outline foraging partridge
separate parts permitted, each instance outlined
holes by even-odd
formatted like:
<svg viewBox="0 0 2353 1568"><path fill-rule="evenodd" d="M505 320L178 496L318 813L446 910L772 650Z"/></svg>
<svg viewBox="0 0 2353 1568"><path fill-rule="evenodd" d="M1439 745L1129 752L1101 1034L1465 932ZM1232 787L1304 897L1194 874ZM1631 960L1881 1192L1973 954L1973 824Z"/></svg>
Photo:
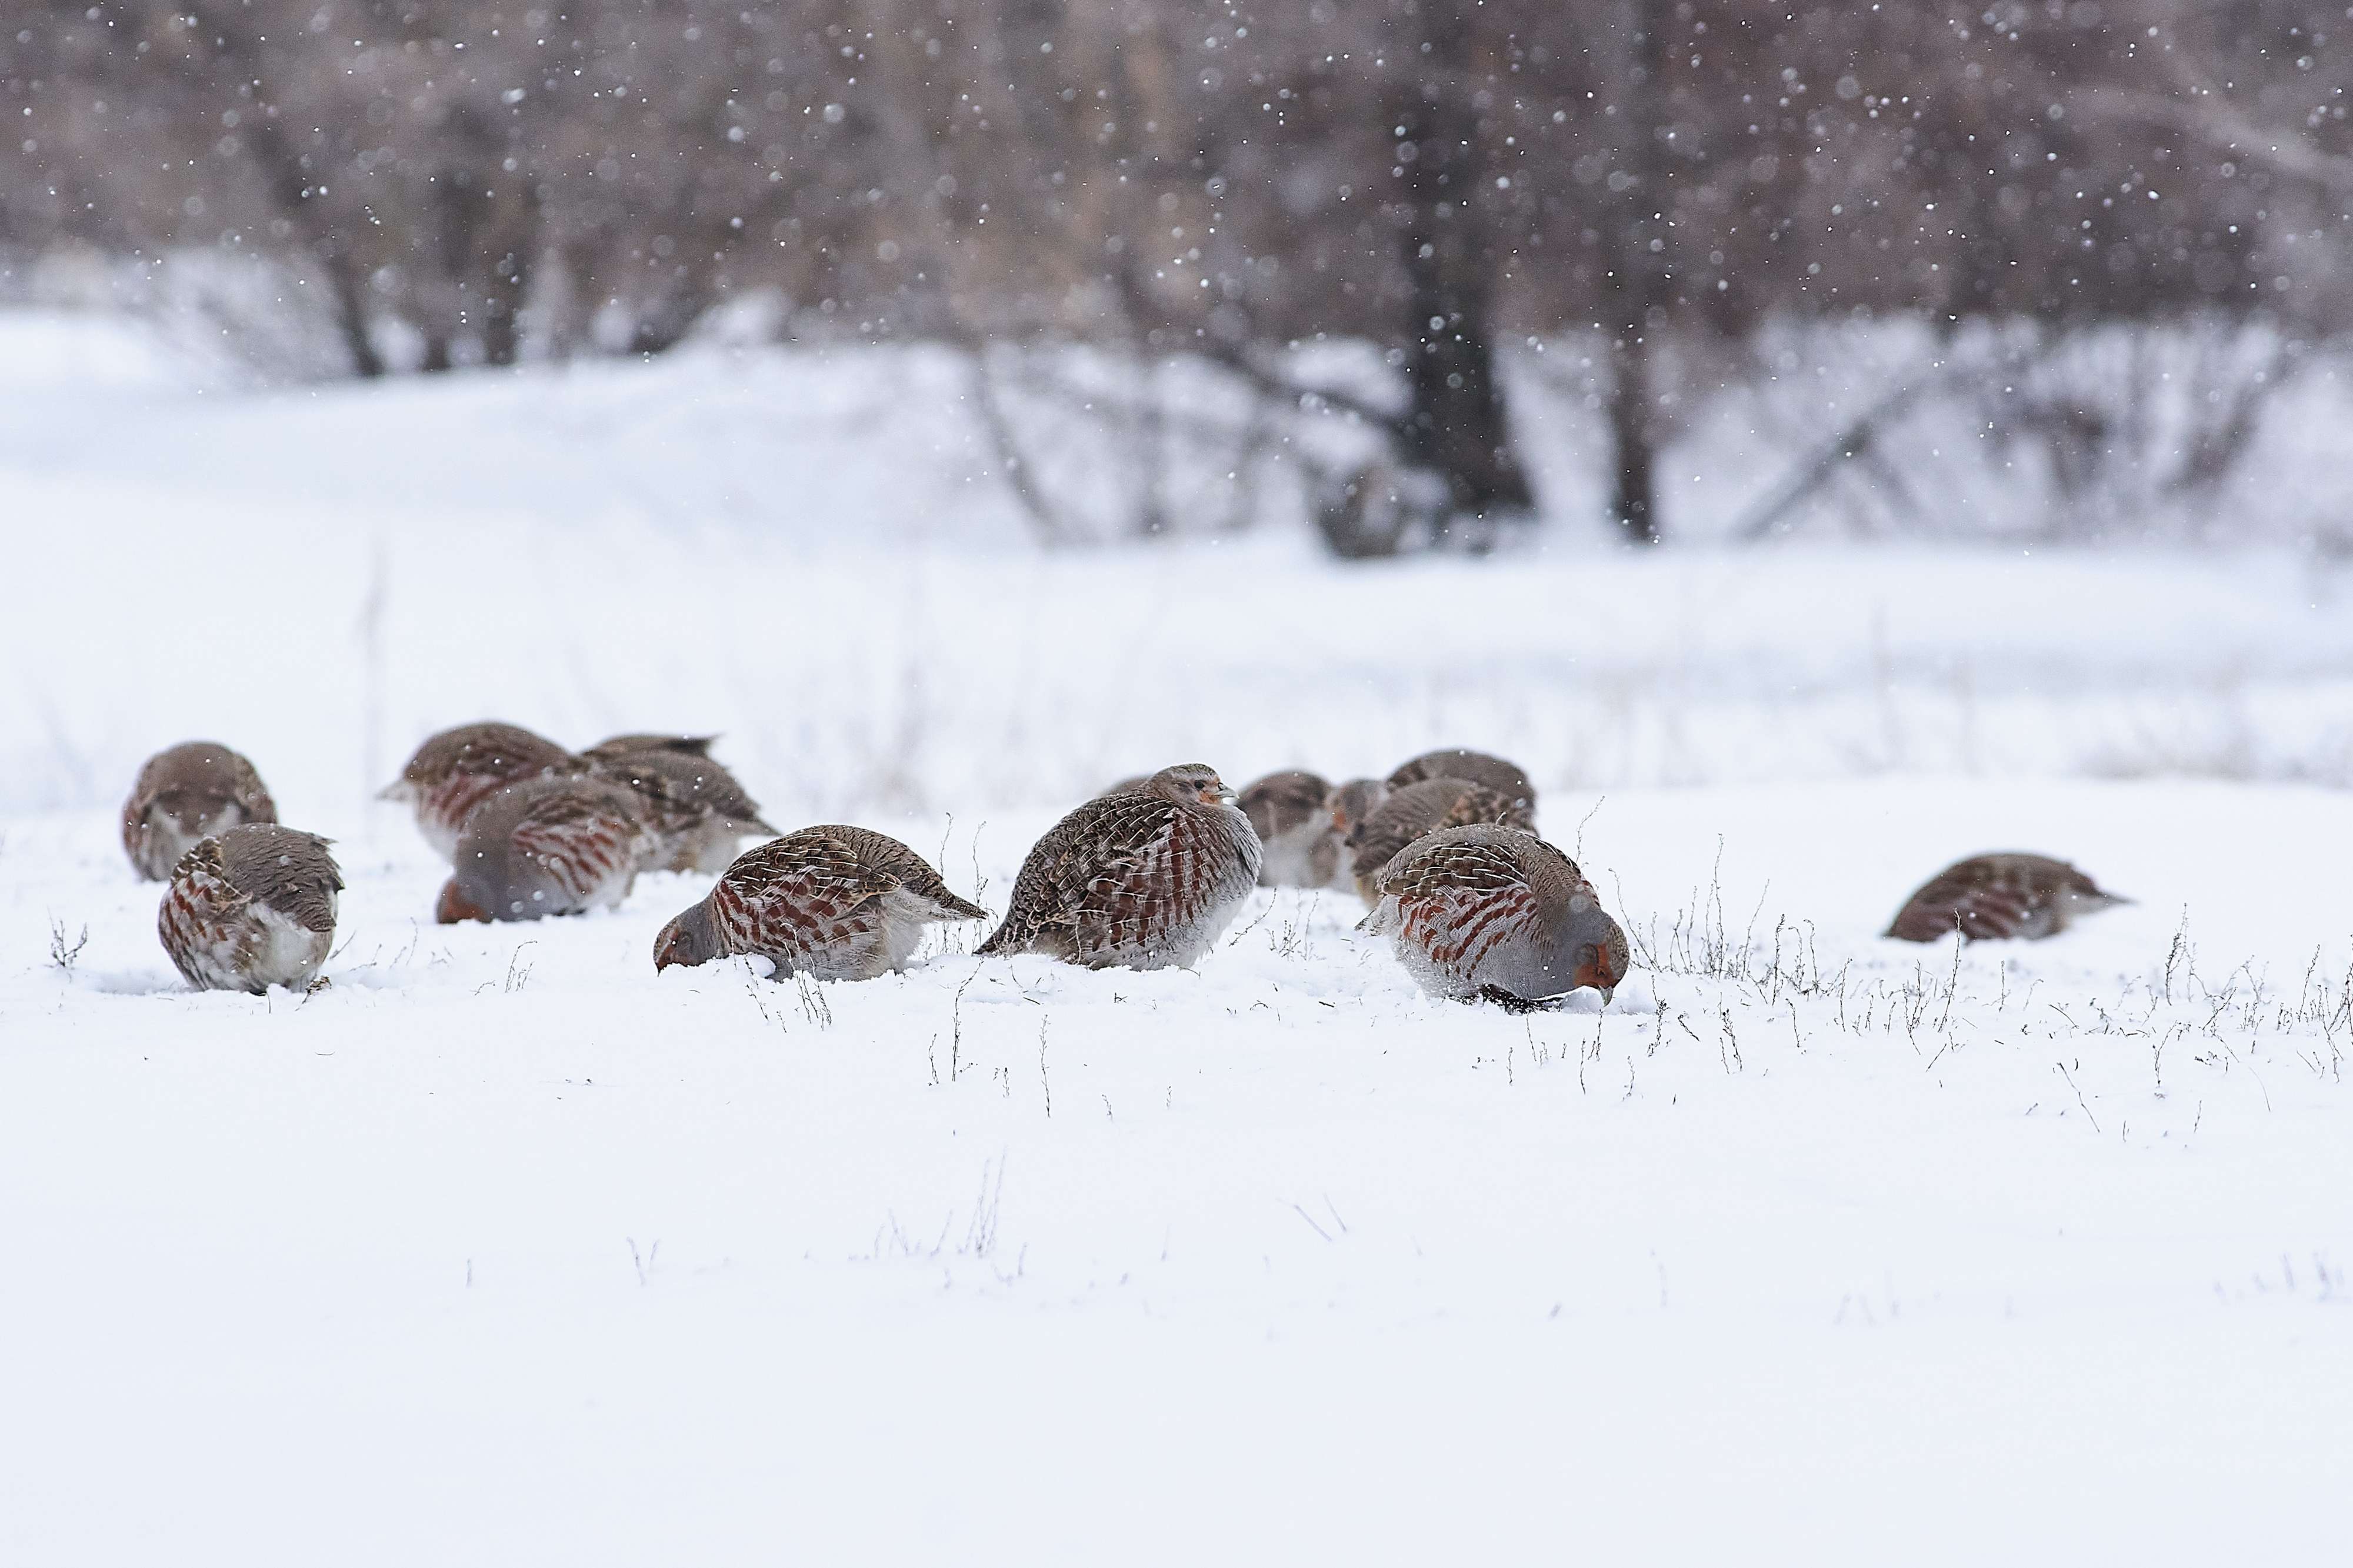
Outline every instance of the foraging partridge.
<svg viewBox="0 0 2353 1568"><path fill-rule="evenodd" d="M2007 852L1968 858L1939 873L1912 894L1883 935L1916 942L1935 942L1957 929L1967 940L2038 940L2057 935L2077 918L2132 900L2106 892L2069 863L2032 853Z"/></svg>
<svg viewBox="0 0 2353 1568"><path fill-rule="evenodd" d="M1153 775L1144 790L1097 796L1069 814L1032 847L1015 882L1006 920L977 951L983 954L1033 952L1092 967L1189 966L1208 951L1247 900L1260 870L1263 851L1254 830L1213 768L1196 763L1173 766Z"/></svg>
<svg viewBox="0 0 2353 1568"><path fill-rule="evenodd" d="M1331 883L1340 861L1341 835L1335 826L1331 784L1320 776L1299 769L1268 774L1242 789L1238 802L1261 840L1264 853L1259 875L1260 886L1324 888Z"/></svg>
<svg viewBox="0 0 2353 1568"><path fill-rule="evenodd" d="M1424 835L1441 828L1489 823L1532 831L1533 820L1525 803L1511 799L1493 788L1472 781L1451 776L1429 779L1391 789L1376 808L1347 837L1355 888L1368 906L1377 902L1376 876L1400 850Z"/></svg>
<svg viewBox="0 0 2353 1568"><path fill-rule="evenodd" d="M1430 752L1403 763L1385 781L1391 789L1435 778L1456 778L1482 784L1532 812L1535 802L1535 792L1524 770L1504 759L1472 750L1454 748Z"/></svg>
<svg viewBox="0 0 2353 1568"><path fill-rule="evenodd" d="M121 812L122 842L132 864L144 880L162 881L171 878L181 857L202 838L242 824L277 822L276 806L250 761L232 749L214 742L189 742L157 753L142 766Z"/></svg>
<svg viewBox="0 0 2353 1568"><path fill-rule="evenodd" d="M438 922L526 921L617 905L627 897L652 844L638 795L624 786L592 775L540 776L497 786L470 814L457 845L453 874L441 891L436 910Z"/></svg>
<svg viewBox="0 0 2353 1568"><path fill-rule="evenodd" d="M297 989L310 985L331 950L343 880L324 838L266 822L231 826L192 846L176 863L160 905L157 934L181 974L198 988L263 993L274 984Z"/></svg>
<svg viewBox="0 0 2353 1568"><path fill-rule="evenodd" d="M761 819L758 806L727 769L692 747L708 746L711 738L687 738L691 745L656 745L650 749L615 751L618 741L605 742L585 753L599 774L628 786L641 797L641 807L655 840L651 858L644 868L714 873L725 870L735 858L743 838L754 835L774 838L778 831Z"/></svg>
<svg viewBox="0 0 2353 1568"><path fill-rule="evenodd" d="M588 764L563 747L519 726L498 722L477 722L442 731L423 742L404 768L401 777L380 792L378 798L412 804L421 834L444 858L453 858L470 813L486 797L504 784L544 775L583 773Z"/></svg>
<svg viewBox="0 0 2353 1568"><path fill-rule="evenodd" d="M674 964L693 966L730 954L759 954L771 959L776 977L802 973L819 980L863 980L904 968L928 922L987 919L987 911L955 896L931 867L905 844L862 827L828 826L803 829L747 851L728 867L709 895L664 925L653 947L656 972Z"/></svg>
<svg viewBox="0 0 2353 1568"><path fill-rule="evenodd" d="M1630 966L1627 940L1616 921L1602 910L1593 888L1569 858L1534 834L1509 826L1477 825L1440 829L1423 836L1400 852L1377 876L1377 902L1359 929L1391 935L1394 952L1425 992L1450 998L1492 1000L1515 1011L1541 1005L1582 986L1598 989L1606 1005Z"/></svg>

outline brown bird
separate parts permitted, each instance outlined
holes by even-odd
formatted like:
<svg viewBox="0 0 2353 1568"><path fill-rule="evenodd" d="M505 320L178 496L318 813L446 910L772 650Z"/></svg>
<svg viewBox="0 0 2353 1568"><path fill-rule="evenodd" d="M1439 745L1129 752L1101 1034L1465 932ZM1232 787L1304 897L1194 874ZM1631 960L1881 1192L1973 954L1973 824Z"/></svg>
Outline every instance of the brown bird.
<svg viewBox="0 0 2353 1568"><path fill-rule="evenodd" d="M197 741L175 745L150 758L141 770L121 812L122 842L132 864L143 879L159 882L171 877L182 855L204 837L242 824L277 822L277 808L252 763L241 754L216 742Z"/></svg>
<svg viewBox="0 0 2353 1568"><path fill-rule="evenodd" d="M1377 902L1376 876L1406 845L1436 829L1478 824L1496 824L1530 831L1534 825L1527 805L1480 783L1446 775L1394 787L1350 835L1351 871L1356 889L1367 906Z"/></svg>
<svg viewBox="0 0 2353 1568"><path fill-rule="evenodd" d="M1515 1011L1539 1006L1582 986L1599 990L1606 1005L1630 966L1627 938L1573 861L1532 833L1501 826L1477 825L1440 829L1423 836L1401 851L1378 875L1377 901L1359 929L1391 936L1394 952L1425 992L1450 998L1492 1000Z"/></svg>
<svg viewBox="0 0 2353 1568"><path fill-rule="evenodd" d="M588 763L559 745L517 725L487 721L461 725L438 733L424 742L405 766L401 777L380 792L378 799L412 804L421 834L444 858L453 858L469 815L481 801L502 785L548 774L571 774L585 772Z"/></svg>
<svg viewBox="0 0 2353 1568"><path fill-rule="evenodd" d="M1190 965L1206 953L1248 898L1260 870L1263 852L1256 833L1213 768L1190 763L1154 773L1145 790L1100 795L1070 813L1033 847L1016 880L1004 922L977 951L983 954L1033 952L1092 967L1124 966L1141 969Z"/></svg>
<svg viewBox="0 0 2353 1568"><path fill-rule="evenodd" d="M527 921L617 905L627 898L653 843L637 794L624 786L589 774L540 776L498 785L471 812L457 845L453 876L445 883L437 906L437 920L445 925L465 921Z"/></svg>
<svg viewBox="0 0 2353 1568"><path fill-rule="evenodd" d="M1331 883L1340 862L1341 835L1335 827L1331 784L1320 776L1299 769L1268 774L1242 789L1238 802L1264 847L1258 883L1267 887L1324 888Z"/></svg>
<svg viewBox="0 0 2353 1568"><path fill-rule="evenodd" d="M1884 936L1918 942L1936 942L1957 929L1967 940L2038 940L2060 934L2077 918L2132 900L2105 891L2071 864L2035 853L2006 852L1972 857L1948 867L1917 889L1898 912Z"/></svg>
<svg viewBox="0 0 2353 1568"><path fill-rule="evenodd" d="M623 746L640 737L618 737L583 752L596 773L628 786L640 795L642 809L654 837L653 858L642 868L718 873L729 868L746 836L776 837L778 831L760 818L760 810L731 772L702 752L715 737L688 737L632 751Z"/></svg>
<svg viewBox="0 0 2353 1568"><path fill-rule="evenodd" d="M1385 782L1392 789L1435 778L1457 778L1481 784L1532 812L1535 803L1536 794L1525 771L1501 757L1471 750L1453 748L1429 752L1400 765Z"/></svg>
<svg viewBox="0 0 2353 1568"><path fill-rule="evenodd" d="M827 826L803 829L747 851L729 866L708 895L663 926L654 946L655 968L702 964L730 954L758 954L771 959L776 977L802 973L819 980L863 980L904 968L929 922L987 919L989 912L955 896L934 870L904 843L857 826Z"/></svg>
<svg viewBox="0 0 2353 1568"><path fill-rule="evenodd" d="M311 984L332 948L342 879L326 839L267 822L230 826L190 847L177 862L160 904L157 931L163 946L185 978L200 988L262 993L276 984L297 990Z"/></svg>

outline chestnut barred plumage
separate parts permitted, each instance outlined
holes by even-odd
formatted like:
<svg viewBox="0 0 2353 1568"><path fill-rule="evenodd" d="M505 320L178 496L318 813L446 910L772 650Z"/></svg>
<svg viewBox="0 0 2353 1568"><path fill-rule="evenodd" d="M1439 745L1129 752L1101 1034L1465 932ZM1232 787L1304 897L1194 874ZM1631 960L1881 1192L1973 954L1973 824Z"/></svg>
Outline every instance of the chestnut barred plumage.
<svg viewBox="0 0 2353 1568"><path fill-rule="evenodd" d="M1092 967L1189 967L1229 924L1257 880L1263 852L1257 835L1214 769L1195 763L1166 768L1151 776L1144 789L1102 795L1069 814L1033 846L1017 879L1004 921L977 951L983 954L1032 952Z"/></svg>
<svg viewBox="0 0 2353 1568"><path fill-rule="evenodd" d="M1348 837L1352 875L1359 895L1368 906L1377 901L1376 877L1393 857L1419 837L1440 828L1488 823L1531 830L1534 823L1527 805L1480 783L1448 775L1394 787Z"/></svg>
<svg viewBox="0 0 2353 1568"><path fill-rule="evenodd" d="M2105 890L2073 865L2049 857L2023 852L2001 852L1968 858L1947 868L1912 893L1883 935L1919 943L1937 941L1957 930L1966 940L2038 940L2057 935L2078 917L2131 901Z"/></svg>
<svg viewBox="0 0 2353 1568"><path fill-rule="evenodd" d="M699 965L725 955L750 954L769 958L776 976L803 973L820 980L865 980L905 967L928 923L988 918L988 911L953 894L939 875L909 847L887 836L852 826L821 826L800 830L747 851L728 867L708 895L666 924L654 942L655 969Z"/></svg>
<svg viewBox="0 0 2353 1568"><path fill-rule="evenodd" d="M227 828L190 847L175 866L159 906L157 934L180 973L199 988L263 992L274 984L295 988L310 985L332 949L339 895L344 884L324 838L272 824L246 824Z"/></svg>
<svg viewBox="0 0 2353 1568"><path fill-rule="evenodd" d="M409 759L398 779L380 792L378 798L412 805L420 832L444 858L454 859L459 837L473 809L502 785L545 775L576 774L587 771L586 761L553 742L516 725L484 721L455 727L428 737Z"/></svg>
<svg viewBox="0 0 2353 1568"><path fill-rule="evenodd" d="M1359 929L1391 936L1394 953L1426 992L1449 998L1493 1000L1510 1008L1539 1005L1583 986L1599 990L1606 1002L1630 965L1629 947L1622 931L1573 861L1531 832L1504 826L1477 825L1435 829L1404 848L1378 873L1375 906Z"/></svg>
<svg viewBox="0 0 2353 1568"><path fill-rule="evenodd" d="M617 905L627 897L654 843L637 795L624 786L591 774L541 776L496 785L470 816L457 845L452 876L444 886L435 911L438 922L528 921Z"/></svg>

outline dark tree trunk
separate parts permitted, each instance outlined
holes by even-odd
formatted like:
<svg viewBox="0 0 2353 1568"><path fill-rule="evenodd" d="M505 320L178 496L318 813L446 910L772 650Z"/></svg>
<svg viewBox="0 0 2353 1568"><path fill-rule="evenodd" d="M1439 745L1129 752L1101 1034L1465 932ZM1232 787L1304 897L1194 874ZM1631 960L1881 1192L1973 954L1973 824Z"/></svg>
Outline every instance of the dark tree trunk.
<svg viewBox="0 0 2353 1568"><path fill-rule="evenodd" d="M1612 346L1612 375L1609 392L1609 415L1614 468L1611 514L1630 538L1639 542L1654 543L1658 538L1655 486L1656 458L1651 413L1650 344L1646 331L1629 330Z"/></svg>
<svg viewBox="0 0 2353 1568"><path fill-rule="evenodd" d="M1398 107L1396 154L1404 169L1404 220L1399 228L1407 285L1405 353L1410 405L1398 435L1405 464L1443 479L1453 515L1479 521L1474 544L1491 537L1495 523L1533 510L1533 492L1513 449L1504 395L1496 376L1493 351L1493 247L1479 197L1485 169L1478 112L1469 97L1470 44L1462 25L1431 14L1428 0L1421 0L1419 26L1427 41L1428 73Z"/></svg>
<svg viewBox="0 0 2353 1568"><path fill-rule="evenodd" d="M1655 544L1660 536L1655 481L1657 447L1651 369L1652 349L1672 292L1663 250L1669 236L1659 216L1664 171L1660 140L1666 112L1662 80L1667 62L1671 0L1629 0L1619 35L1622 41L1627 116L1623 191L1614 213L1609 284L1616 301L1609 413L1612 454L1611 517L1630 541Z"/></svg>

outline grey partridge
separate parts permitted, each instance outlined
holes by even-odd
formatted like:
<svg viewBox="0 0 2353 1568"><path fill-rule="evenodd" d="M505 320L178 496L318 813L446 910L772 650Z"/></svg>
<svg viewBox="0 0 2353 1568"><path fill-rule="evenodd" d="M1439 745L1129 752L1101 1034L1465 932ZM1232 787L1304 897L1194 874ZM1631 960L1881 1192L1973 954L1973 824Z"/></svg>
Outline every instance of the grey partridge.
<svg viewBox="0 0 2353 1568"><path fill-rule="evenodd" d="M578 773L586 770L587 763L557 744L519 726L486 721L455 727L428 737L410 758L398 779L380 792L378 798L412 805L421 834L442 858L454 859L459 838L473 808L502 785L544 775Z"/></svg>
<svg viewBox="0 0 2353 1568"><path fill-rule="evenodd" d="M1514 1010L1545 1005L1580 987L1599 989L1606 1004L1630 968L1630 951L1622 929L1601 907L1592 886L1566 855L1531 833L1509 826L1478 825L1439 829L1411 843L1378 873L1376 905L1359 929L1391 936L1394 953L1425 992L1448 998L1492 1000Z"/></svg>
<svg viewBox="0 0 2353 1568"><path fill-rule="evenodd" d="M1449 776L1423 780L1392 789L1348 837L1352 875L1356 890L1368 906L1377 902L1376 876L1393 857L1417 838L1440 828L1487 823L1530 830L1534 825L1527 805L1477 782Z"/></svg>
<svg viewBox="0 0 2353 1568"><path fill-rule="evenodd" d="M175 865L158 910L158 934L164 949L185 978L200 988L262 993L276 984L293 989L310 986L332 948L342 879L325 839L269 822L232 826L190 847Z"/></svg>
<svg viewBox="0 0 2353 1568"><path fill-rule="evenodd" d="M1271 773L1244 787L1238 802L1264 846L1258 882L1266 887L1322 888L1330 885L1340 863L1341 836L1334 823L1333 786L1321 776L1300 769Z"/></svg>
<svg viewBox="0 0 2353 1568"><path fill-rule="evenodd" d="M865 980L904 968L928 923L987 918L987 911L955 895L933 868L904 843L857 826L824 826L800 830L746 851L727 868L708 895L663 926L654 944L654 968L699 965L730 954L757 954L771 960L776 976L804 973L819 980Z"/></svg>
<svg viewBox="0 0 2353 1568"><path fill-rule="evenodd" d="M185 852L207 836L244 824L277 822L277 808L251 762L235 751L216 742L197 741L178 744L154 755L142 765L121 815L122 841L131 863L143 880L161 881L170 878Z"/></svg>
<svg viewBox="0 0 2353 1568"><path fill-rule="evenodd" d="M2002 852L1972 857L1948 867L1913 893L1884 933L1887 937L1919 942L1935 942L1958 930L1966 940L2038 940L2060 934L2077 918L2132 900L2107 892L2071 864L2039 854Z"/></svg>
<svg viewBox="0 0 2353 1568"><path fill-rule="evenodd" d="M1141 969L1190 965L1206 953L1245 902L1258 877L1263 852L1256 833L1214 768L1193 763L1163 769L1142 790L1100 795L1070 813L1032 847L1015 882L1005 921L977 951L983 954L1031 952L1092 967L1124 966Z"/></svg>
<svg viewBox="0 0 2353 1568"><path fill-rule="evenodd" d="M1451 748L1428 752L1398 766L1385 782L1393 789L1430 779L1457 778L1482 784L1532 812L1536 799L1535 790L1523 769L1502 758L1472 750Z"/></svg>
<svg viewBox="0 0 2353 1568"><path fill-rule="evenodd" d="M617 905L626 899L651 848L652 835L644 822L639 796L624 786L591 774L538 776L495 786L470 815L457 846L453 874L442 889L435 912L439 922L528 921Z"/></svg>
<svg viewBox="0 0 2353 1568"><path fill-rule="evenodd" d="M728 868L747 836L776 837L778 831L761 818L759 807L728 769L696 748L709 745L711 738L685 738L692 745L659 745L638 750L615 749L619 742L638 739L622 736L583 752L599 773L637 792L655 844L646 868L716 873Z"/></svg>

